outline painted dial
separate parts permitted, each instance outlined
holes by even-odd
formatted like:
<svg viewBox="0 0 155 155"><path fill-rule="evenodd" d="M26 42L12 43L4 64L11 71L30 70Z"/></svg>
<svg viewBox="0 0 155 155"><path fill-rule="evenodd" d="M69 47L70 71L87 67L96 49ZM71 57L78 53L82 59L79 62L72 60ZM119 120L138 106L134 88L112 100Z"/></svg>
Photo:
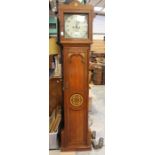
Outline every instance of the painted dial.
<svg viewBox="0 0 155 155"><path fill-rule="evenodd" d="M85 2L82 0L81 0L77 0L81 3Z"/></svg>
<svg viewBox="0 0 155 155"><path fill-rule="evenodd" d="M76 14L65 14L65 38L84 38L84 39L88 38L88 21L87 17L88 18L86 14L80 14L82 15Z"/></svg>

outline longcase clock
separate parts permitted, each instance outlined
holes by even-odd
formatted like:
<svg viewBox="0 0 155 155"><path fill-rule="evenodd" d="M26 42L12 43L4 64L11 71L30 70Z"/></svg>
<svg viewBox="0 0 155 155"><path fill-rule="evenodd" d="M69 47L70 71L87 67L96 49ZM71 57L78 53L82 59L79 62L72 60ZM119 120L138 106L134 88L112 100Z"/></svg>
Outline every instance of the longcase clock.
<svg viewBox="0 0 155 155"><path fill-rule="evenodd" d="M91 5L82 5L78 0L74 0L69 4L60 4L59 7L60 34L60 42L63 47L63 76L64 98L64 102L63 106L64 114L64 127L61 133L61 150L64 151L87 150L91 149L91 136L88 125L88 94L89 90L88 85L88 74L89 58L90 46L92 42L92 30L93 8Z"/></svg>

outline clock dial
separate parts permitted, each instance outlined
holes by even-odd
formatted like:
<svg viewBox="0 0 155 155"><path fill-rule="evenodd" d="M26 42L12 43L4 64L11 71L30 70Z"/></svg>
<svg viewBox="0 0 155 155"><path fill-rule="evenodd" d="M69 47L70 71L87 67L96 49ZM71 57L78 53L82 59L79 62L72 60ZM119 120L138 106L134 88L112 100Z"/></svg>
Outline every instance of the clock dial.
<svg viewBox="0 0 155 155"><path fill-rule="evenodd" d="M77 0L81 3L84 3L84 0Z"/></svg>
<svg viewBox="0 0 155 155"><path fill-rule="evenodd" d="M65 14L65 38L82 38L87 39L88 37L88 18L87 20L88 16L85 14Z"/></svg>

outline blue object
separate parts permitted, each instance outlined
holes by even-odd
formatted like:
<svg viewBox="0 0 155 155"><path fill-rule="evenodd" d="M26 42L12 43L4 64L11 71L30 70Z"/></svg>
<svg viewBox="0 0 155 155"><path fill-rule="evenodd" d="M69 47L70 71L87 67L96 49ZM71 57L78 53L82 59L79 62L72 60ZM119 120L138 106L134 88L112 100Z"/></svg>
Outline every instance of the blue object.
<svg viewBox="0 0 155 155"><path fill-rule="evenodd" d="M58 32L58 29L57 26L58 28L57 17L49 17L49 35L53 35L56 36Z"/></svg>

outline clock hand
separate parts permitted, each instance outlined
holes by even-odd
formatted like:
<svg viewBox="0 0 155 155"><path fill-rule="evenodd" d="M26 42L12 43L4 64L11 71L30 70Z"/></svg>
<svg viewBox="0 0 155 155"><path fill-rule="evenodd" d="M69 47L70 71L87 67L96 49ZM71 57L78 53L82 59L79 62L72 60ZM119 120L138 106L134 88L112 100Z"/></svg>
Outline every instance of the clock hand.
<svg viewBox="0 0 155 155"><path fill-rule="evenodd" d="M78 28L78 24L76 20L76 30Z"/></svg>
<svg viewBox="0 0 155 155"><path fill-rule="evenodd" d="M76 22L76 28L79 29L80 29L79 22Z"/></svg>

